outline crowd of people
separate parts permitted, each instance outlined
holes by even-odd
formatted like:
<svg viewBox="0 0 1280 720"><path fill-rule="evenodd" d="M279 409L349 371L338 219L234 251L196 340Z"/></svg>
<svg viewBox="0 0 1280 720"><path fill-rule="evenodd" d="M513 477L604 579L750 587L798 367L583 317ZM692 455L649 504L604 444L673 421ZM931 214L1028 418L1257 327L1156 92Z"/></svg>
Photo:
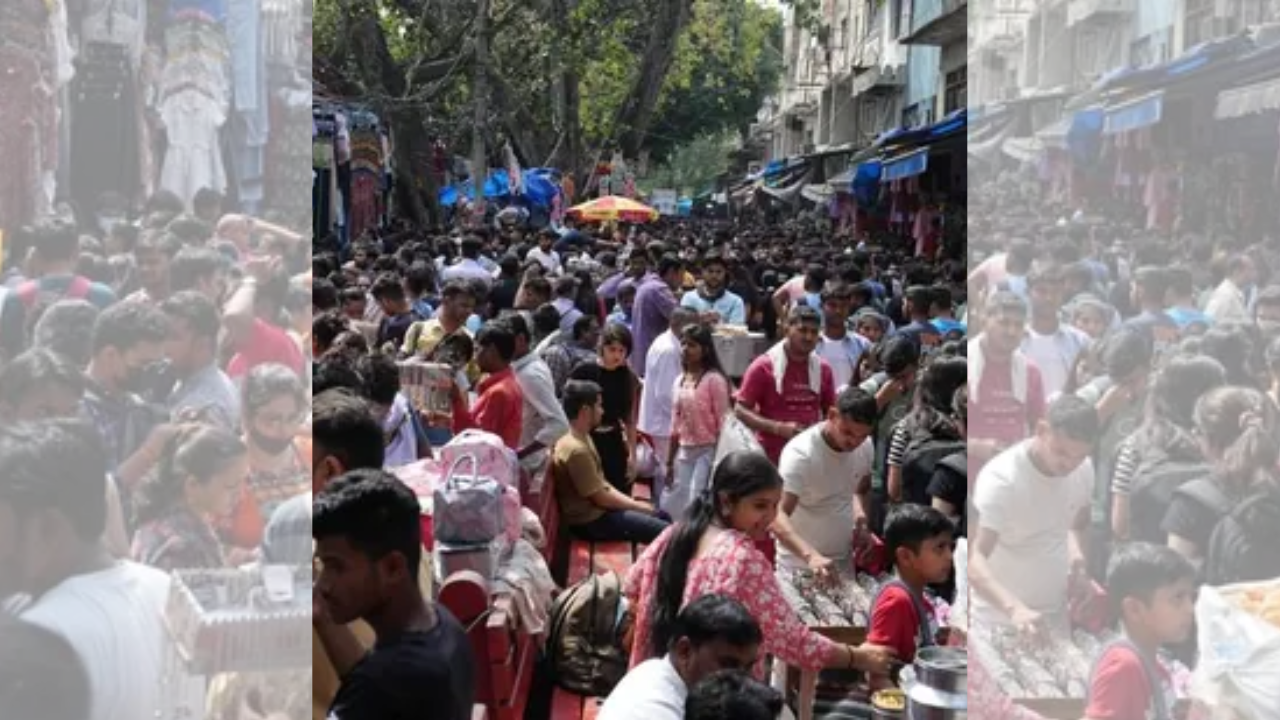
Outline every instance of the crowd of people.
<svg viewBox="0 0 1280 720"><path fill-rule="evenodd" d="M1086 718L1168 717L1194 705L1172 680L1173 660L1194 669L1198 659L1194 606L1197 587L1280 578L1275 546L1280 537L1280 415L1276 414L1280 379L1280 286L1276 286L1274 249L1252 239L1215 232L1170 234L1114 218L1095 218L1038 201L1038 186L1019 175L1004 175L975 194L980 219L971 232L971 324L981 331L969 344L968 466L972 492L968 562L971 630L975 636L1008 627L1032 634L1068 627L1089 596L1105 596L1123 639L1103 647L1090 681ZM971 691L984 718L1020 718L1034 715L1013 706L978 662L970 671Z"/></svg>
<svg viewBox="0 0 1280 720"><path fill-rule="evenodd" d="M907 243L891 237L838 237L799 220L780 225L701 220L663 221L652 225L535 231L520 227L470 228L435 234L401 228L313 257L314 418L318 539L322 509L355 493L348 483L327 485L351 461L350 434L325 431L322 407L363 405L382 431L382 467L393 470L425 458L465 429L489 432L516 454L531 477L544 477L570 535L583 541L629 541L646 548L627 578L625 590L634 614L629 673L602 708L602 717L776 717L782 701L762 684L764 654L806 669L858 667L886 686L894 664L912 659L918 639L932 645L927 597L953 598L952 543L965 509L963 428L955 394L965 386L964 265L959 252L914 258ZM414 628L449 627L450 642L373 647L377 667L396 666L385 678L345 676L335 698L317 686L316 711L331 704L338 717L395 716L395 708L447 695L450 708L475 678L458 676L470 655L448 610L429 602L426 619L402 609L429 596L430 571L402 573L430 561L422 552L409 552L409 502L387 489L385 518L403 504L402 526L351 544L373 548L372 563L403 576L396 593L366 598L362 611L342 598L345 570L327 579L329 564L353 565L320 547L319 602L343 606L318 626L318 637L334 668L341 668L346 622L360 618L398 638ZM853 540L873 533L887 538L900 580L885 588L869 642L859 647L839 644L806 629L783 597L774 568L808 568L829 579L853 563ZM759 333L769 349L735 372L719 360L717 335L728 328L736 338ZM443 407L409 385L405 367L423 363L446 368L425 394L448 398ZM716 465L716 446L729 423L754 437L759 449L733 452ZM651 501L634 499L637 481L651 483ZM914 504L935 490L938 509ZM383 692L348 691L357 682ZM761 699L757 711L737 707Z"/></svg>
<svg viewBox="0 0 1280 720"><path fill-rule="evenodd" d="M165 623L176 572L218 570L266 564L310 567L309 407L310 245L304 234L246 215L223 211L221 195L206 189L189 209L178 196L160 190L137 212L78 224L67 214L5 235L5 279L0 291L0 601L4 608L0 695L7 715L105 720L148 717L295 718L307 698L265 672L228 672L206 683L192 681Z"/></svg>

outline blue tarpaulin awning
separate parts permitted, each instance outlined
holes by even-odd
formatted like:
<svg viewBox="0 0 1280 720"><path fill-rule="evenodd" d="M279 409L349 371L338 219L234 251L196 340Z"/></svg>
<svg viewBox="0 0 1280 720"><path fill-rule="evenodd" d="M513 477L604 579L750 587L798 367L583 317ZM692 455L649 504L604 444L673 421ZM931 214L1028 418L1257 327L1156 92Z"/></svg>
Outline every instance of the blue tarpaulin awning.
<svg viewBox="0 0 1280 720"><path fill-rule="evenodd" d="M1107 108L1103 132L1110 135L1148 127L1158 123L1162 120L1164 91L1157 91L1147 95L1120 103Z"/></svg>
<svg viewBox="0 0 1280 720"><path fill-rule="evenodd" d="M928 148L923 148L903 155L885 160L882 167L881 182L891 182L919 175L925 172L928 166Z"/></svg>

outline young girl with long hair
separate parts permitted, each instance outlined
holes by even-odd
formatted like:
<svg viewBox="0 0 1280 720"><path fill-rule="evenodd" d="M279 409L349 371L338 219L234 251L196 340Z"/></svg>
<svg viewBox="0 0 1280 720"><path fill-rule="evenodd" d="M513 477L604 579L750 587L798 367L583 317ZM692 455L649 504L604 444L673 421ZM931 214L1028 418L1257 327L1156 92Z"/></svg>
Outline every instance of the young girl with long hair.
<svg viewBox="0 0 1280 720"><path fill-rule="evenodd" d="M694 324L685 328L680 335L683 371L677 382L673 414L669 455L666 459L668 487L663 496L662 508L678 522L697 496L704 491L711 475L711 464L724 419L732 404L732 387L721 366L710 329L706 325Z"/></svg>
<svg viewBox="0 0 1280 720"><path fill-rule="evenodd" d="M665 531L642 555L630 572L623 590L636 611L635 632L630 661L632 668L648 658L664 656L675 637L677 616L686 603L707 594L722 594L740 601L759 623L765 636L762 651L800 669L852 668L874 673L887 673L891 663L891 650L871 645L856 647L838 643L808 629L785 599L769 561L757 548L755 542L766 537L778 513L783 483L776 467L761 453L740 451L728 454L714 470L711 487L696 498L682 521Z"/></svg>

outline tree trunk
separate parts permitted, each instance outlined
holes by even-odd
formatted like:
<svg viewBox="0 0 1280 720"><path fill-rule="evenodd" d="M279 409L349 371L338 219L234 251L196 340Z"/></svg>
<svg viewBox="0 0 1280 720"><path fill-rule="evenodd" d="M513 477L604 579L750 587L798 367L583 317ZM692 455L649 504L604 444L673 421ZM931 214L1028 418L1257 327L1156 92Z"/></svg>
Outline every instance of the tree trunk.
<svg viewBox="0 0 1280 720"><path fill-rule="evenodd" d="M619 111L615 125L619 134L620 148L624 157L635 158L638 154L656 110L662 86L675 56L679 36L691 20L693 0L664 0L653 12L653 23L646 48L641 60L640 69L631 91Z"/></svg>
<svg viewBox="0 0 1280 720"><path fill-rule="evenodd" d="M478 0L475 27L475 44L472 93L473 117L471 159L472 182L476 198L475 214L483 219L484 199L484 185L488 175L488 166L485 142L485 127L487 123L489 91L488 82L488 30L489 0Z"/></svg>

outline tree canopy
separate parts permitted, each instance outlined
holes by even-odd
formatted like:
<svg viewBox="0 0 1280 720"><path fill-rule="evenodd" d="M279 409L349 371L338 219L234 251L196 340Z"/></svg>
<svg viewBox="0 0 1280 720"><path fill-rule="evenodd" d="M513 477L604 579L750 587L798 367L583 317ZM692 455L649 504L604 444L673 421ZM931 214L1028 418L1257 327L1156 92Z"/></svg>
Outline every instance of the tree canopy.
<svg viewBox="0 0 1280 720"><path fill-rule="evenodd" d="M483 64L485 122L481 129L492 165L503 142L509 140L523 164L550 164L579 174L617 149L632 161L646 154L655 164L668 160L675 149L703 137L722 137L725 132L744 133L765 97L775 90L782 73L782 19L778 10L744 0L491 0L486 30L487 52L476 53L476 2L472 0L316 0L314 31L317 91L366 102L389 118L397 137L398 166L424 167L431 143L437 139L461 155L470 147L477 96L473 92L475 63ZM424 212L433 191L416 178Z"/></svg>

